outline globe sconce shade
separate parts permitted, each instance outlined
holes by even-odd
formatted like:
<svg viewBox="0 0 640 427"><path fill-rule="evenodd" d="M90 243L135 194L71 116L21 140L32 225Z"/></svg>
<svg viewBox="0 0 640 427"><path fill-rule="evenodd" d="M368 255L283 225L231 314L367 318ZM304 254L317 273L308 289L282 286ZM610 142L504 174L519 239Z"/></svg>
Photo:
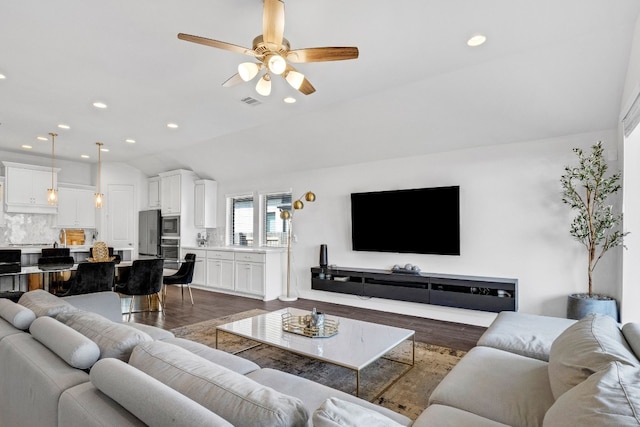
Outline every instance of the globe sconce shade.
<svg viewBox="0 0 640 427"><path fill-rule="evenodd" d="M284 220L287 220L291 218L291 214L290 211L286 210L282 210L280 214L280 218Z"/></svg>
<svg viewBox="0 0 640 427"><path fill-rule="evenodd" d="M308 191L304 196L306 201L313 202L315 201L316 197L315 193Z"/></svg>
<svg viewBox="0 0 640 427"><path fill-rule="evenodd" d="M293 204L293 208L297 210L305 208L304 207L304 205L302 201L300 200L296 200Z"/></svg>

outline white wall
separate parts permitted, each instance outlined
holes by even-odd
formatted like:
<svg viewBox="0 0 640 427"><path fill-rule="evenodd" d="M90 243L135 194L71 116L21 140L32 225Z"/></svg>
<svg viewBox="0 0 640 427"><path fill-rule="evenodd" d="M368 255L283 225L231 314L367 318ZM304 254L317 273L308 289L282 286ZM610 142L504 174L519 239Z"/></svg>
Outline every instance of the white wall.
<svg viewBox="0 0 640 427"><path fill-rule="evenodd" d="M293 188L294 198L308 190L316 192L317 201L295 214L294 233L298 240L293 247L293 261L292 286L300 297L464 323L488 325L495 315L491 313L377 299L362 299L358 297L310 290L310 267L318 264L319 244L328 244L329 263L349 267L388 269L395 264L416 263L424 272L515 278L519 279L520 311L547 315L566 316L566 294L586 291L586 253L581 245L571 238L568 231L572 213L561 201L559 178L565 165L576 163L572 147L588 148L601 139L609 153L615 153L617 134L614 130L543 141L534 141L324 169L311 169L303 173L283 173L276 168L271 176L232 182L219 182L218 217L221 226L224 220L224 195L251 190L259 191ZM461 189L461 256L446 256L357 252L350 250L350 205L349 196L351 192L439 186L459 185ZM596 271L596 291L619 297L620 274L616 268L622 248L617 248L606 255ZM618 165L612 164L611 169L616 170Z"/></svg>

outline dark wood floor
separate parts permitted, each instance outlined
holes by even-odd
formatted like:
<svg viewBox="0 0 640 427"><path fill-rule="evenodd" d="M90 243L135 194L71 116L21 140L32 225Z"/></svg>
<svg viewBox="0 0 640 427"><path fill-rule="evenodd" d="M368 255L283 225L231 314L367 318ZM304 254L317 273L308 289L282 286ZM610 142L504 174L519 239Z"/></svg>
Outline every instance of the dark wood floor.
<svg viewBox="0 0 640 427"><path fill-rule="evenodd" d="M459 350L468 350L473 347L486 328L477 326L428 319L342 305L302 299L292 302L283 302L279 300L265 302L261 300L241 297L201 290L192 288L195 305L191 306L187 289L185 288L184 302L180 294L180 288L176 286L169 286L164 316L158 312L149 312L133 313L131 321L153 325L166 329L170 329L257 308L271 311L288 307L310 310L314 307L328 315L333 315L415 330L417 341L443 346Z"/></svg>

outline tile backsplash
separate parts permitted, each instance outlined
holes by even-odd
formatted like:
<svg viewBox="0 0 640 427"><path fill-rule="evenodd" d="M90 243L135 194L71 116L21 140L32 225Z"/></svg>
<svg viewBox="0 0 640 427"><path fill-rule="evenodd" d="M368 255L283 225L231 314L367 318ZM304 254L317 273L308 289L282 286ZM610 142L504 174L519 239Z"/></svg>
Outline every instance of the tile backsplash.
<svg viewBox="0 0 640 427"><path fill-rule="evenodd" d="M18 214L4 213L5 224L4 228L0 228L0 246L6 246L10 244L40 244L42 243L50 245L59 240L59 235L60 229L55 228L55 215L37 214L30 214L16 213Z"/></svg>

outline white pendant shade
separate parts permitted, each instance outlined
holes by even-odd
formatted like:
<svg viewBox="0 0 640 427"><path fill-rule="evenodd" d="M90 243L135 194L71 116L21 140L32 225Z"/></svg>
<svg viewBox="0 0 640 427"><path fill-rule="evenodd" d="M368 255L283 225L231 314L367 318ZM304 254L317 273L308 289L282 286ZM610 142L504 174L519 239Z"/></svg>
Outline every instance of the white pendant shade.
<svg viewBox="0 0 640 427"><path fill-rule="evenodd" d="M244 63L238 64L238 73L241 79L246 82L252 80L258 73L261 68L259 64L248 62Z"/></svg>
<svg viewBox="0 0 640 427"><path fill-rule="evenodd" d="M257 93L263 96L269 96L271 92L271 80L269 75L265 74L258 82L256 85L256 89Z"/></svg>
<svg viewBox="0 0 640 427"><path fill-rule="evenodd" d="M289 71L286 75L285 79L291 86L297 90L300 88L304 80L304 75L296 71Z"/></svg>
<svg viewBox="0 0 640 427"><path fill-rule="evenodd" d="M267 62L267 66L272 73L279 75L285 71L286 67L286 62L282 56L273 54L275 55L270 56Z"/></svg>

